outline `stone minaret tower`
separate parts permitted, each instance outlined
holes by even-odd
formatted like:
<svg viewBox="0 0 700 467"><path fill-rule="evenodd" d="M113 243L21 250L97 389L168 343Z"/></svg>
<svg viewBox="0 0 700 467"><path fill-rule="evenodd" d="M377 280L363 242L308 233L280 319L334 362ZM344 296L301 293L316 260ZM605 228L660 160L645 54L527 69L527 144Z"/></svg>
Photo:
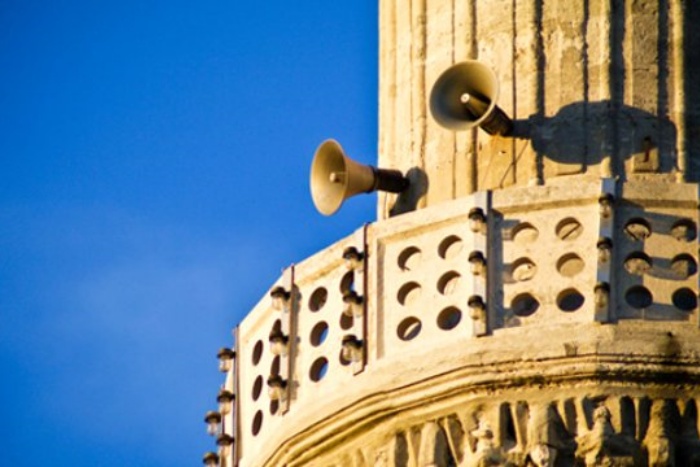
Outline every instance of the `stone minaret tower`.
<svg viewBox="0 0 700 467"><path fill-rule="evenodd" d="M210 465L235 466L615 466L700 466L698 399L700 394L700 314L698 307L698 183L700 176L700 3L696 0L380 0L380 110L379 166L403 171L411 182L407 192L379 195L378 220L287 270L236 329L234 350L221 353L226 377L220 413L209 414L220 448L205 459ZM452 64L475 59L492 69L500 81L499 107L514 120L511 136L491 136L482 130L450 131L437 124L430 113L429 96L436 79Z"/></svg>

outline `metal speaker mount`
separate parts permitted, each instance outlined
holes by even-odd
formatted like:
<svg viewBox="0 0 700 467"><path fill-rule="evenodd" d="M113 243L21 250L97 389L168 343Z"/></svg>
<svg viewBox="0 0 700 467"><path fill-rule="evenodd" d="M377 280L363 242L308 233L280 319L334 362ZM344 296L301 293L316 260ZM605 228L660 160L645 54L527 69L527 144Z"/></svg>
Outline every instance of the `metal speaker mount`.
<svg viewBox="0 0 700 467"><path fill-rule="evenodd" d="M315 206L320 213L328 216L334 214L341 206L346 199L360 193L370 193L377 190L399 193L405 190L409 184L408 180L398 170L380 169L359 163L346 156L341 146L334 140L330 139L323 142L317 149L311 166L310 181L311 194Z"/></svg>
<svg viewBox="0 0 700 467"><path fill-rule="evenodd" d="M479 126L489 134L507 136L512 134L513 128L513 122L496 104L499 92L499 84L495 73L488 67L480 62L473 60L469 60L454 65L442 73L433 86L430 96L430 110L433 117L441 126L454 131L463 131Z"/></svg>

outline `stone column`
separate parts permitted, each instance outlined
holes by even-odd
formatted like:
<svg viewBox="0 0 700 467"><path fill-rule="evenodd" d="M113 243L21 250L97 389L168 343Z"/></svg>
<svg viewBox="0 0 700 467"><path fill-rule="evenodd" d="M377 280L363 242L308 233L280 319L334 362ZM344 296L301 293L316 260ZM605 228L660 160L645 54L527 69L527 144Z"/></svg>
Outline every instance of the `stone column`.
<svg viewBox="0 0 700 467"><path fill-rule="evenodd" d="M694 25L700 24L700 3L678 0L380 0L380 115L379 166L404 170L413 183L410 191L400 196L380 194L377 217L382 218L467 195L473 191L553 182L569 174L585 174L595 177L644 178L662 174L670 180L697 181L700 166L700 34ZM434 81L448 66L466 59L478 59L493 68L500 81L499 106L515 120L516 138L492 137L482 130L455 132L442 128L430 117L428 99Z"/></svg>

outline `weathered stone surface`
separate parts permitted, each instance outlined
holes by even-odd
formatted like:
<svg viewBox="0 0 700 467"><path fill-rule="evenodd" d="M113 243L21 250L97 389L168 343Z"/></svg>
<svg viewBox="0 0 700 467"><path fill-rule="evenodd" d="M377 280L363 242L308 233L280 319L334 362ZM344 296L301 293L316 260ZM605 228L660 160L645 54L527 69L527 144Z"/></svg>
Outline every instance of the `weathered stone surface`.
<svg viewBox="0 0 700 467"><path fill-rule="evenodd" d="M381 195L378 207L379 219L462 196L474 191L540 183L555 177L584 173L594 177L634 178L647 173L666 173L683 180L697 181L700 158L700 85L700 36L694 27L700 19L700 8L697 3L678 0L498 0L433 0L429 1L389 0L381 2L380 119L379 165L423 174L414 179L413 192L404 197L421 199L417 202L401 203L393 210L396 195ZM497 103L516 121L516 138L491 137L483 131L452 132L439 127L426 111L426 100L438 75L453 63L475 58L489 65L499 77L501 91Z"/></svg>

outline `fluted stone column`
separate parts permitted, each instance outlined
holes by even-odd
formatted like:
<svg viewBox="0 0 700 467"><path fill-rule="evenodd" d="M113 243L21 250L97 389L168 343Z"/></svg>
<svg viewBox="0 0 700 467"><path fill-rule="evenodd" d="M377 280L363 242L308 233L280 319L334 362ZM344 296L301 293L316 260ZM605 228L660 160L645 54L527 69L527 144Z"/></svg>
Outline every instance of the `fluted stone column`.
<svg viewBox="0 0 700 467"><path fill-rule="evenodd" d="M503 188L508 186L546 184L556 178L573 174L587 174L594 178L615 176L623 180L664 173L669 179L697 181L700 156L700 39L700 3L678 0L384 0L380 2L380 122L379 165L404 170L414 182L411 190L398 198L392 194L379 196L378 217L382 218L464 196L478 190ZM500 80L499 104L516 122L516 138L492 137L482 131L453 132L442 128L430 117L427 100L434 81L448 66L466 59L478 59L493 68Z"/></svg>

